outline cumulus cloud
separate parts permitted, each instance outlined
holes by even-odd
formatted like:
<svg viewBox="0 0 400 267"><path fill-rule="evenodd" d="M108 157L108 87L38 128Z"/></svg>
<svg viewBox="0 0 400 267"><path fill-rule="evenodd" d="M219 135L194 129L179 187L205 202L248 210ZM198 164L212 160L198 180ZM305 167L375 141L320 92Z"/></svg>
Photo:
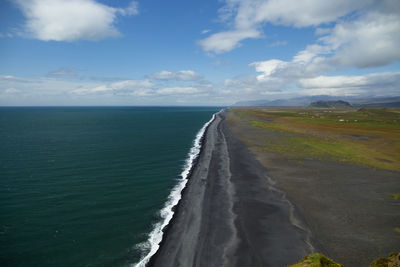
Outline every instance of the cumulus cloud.
<svg viewBox="0 0 400 267"><path fill-rule="evenodd" d="M345 67L355 67L359 68L376 67L387 65L394 61L400 60L400 37L398 33L400 30L400 11L400 3L395 5L390 1L386 1L373 10L359 16L356 20L350 21L340 21L330 30L325 32L318 40L316 44L308 45L304 50L300 51L293 57L291 61L284 61L277 59L271 59L264 61L255 62L250 64L256 71L262 73L256 77L260 81L280 80L283 84L288 84L296 82L300 79L315 78L325 74L330 71L339 71ZM319 81L329 83L331 79L319 78ZM345 83L341 83L341 86L349 88ZM322 85L321 88L327 88Z"/></svg>
<svg viewBox="0 0 400 267"><path fill-rule="evenodd" d="M231 26L231 30L216 33L198 42L204 51L218 53L228 52L240 46L242 40L249 38L259 38L263 36L262 27L267 23L300 28L305 27L314 27L323 26L316 29L316 35L320 36L316 44L310 45L291 61L301 67L305 67L298 63L308 64L310 68L317 68L320 64L333 67L351 67L364 68L384 66L400 59L400 19L400 2L392 0L372 1L374 0L338 1L329 1L309 0L305 1L285 0L226 0L220 15L222 20ZM314 60L318 65L311 66L310 62ZM331 28L328 23L334 23ZM294 67L291 63L288 67Z"/></svg>
<svg viewBox="0 0 400 267"><path fill-rule="evenodd" d="M118 15L128 16L132 15L136 15L138 11L136 2L132 2L127 8L115 8L99 3L94 0L70 0L66 1L62 0L16 0L16 2L23 12L26 18L25 31L30 37L45 41L65 41L88 40L98 40L110 37L115 37L121 35L115 26L115 21Z"/></svg>
<svg viewBox="0 0 400 267"><path fill-rule="evenodd" d="M332 71L339 71L346 65L339 61L342 55L342 51L348 50L349 42L344 42L345 38L341 39L337 38L332 41L335 33L335 29L320 39L319 44L308 45L304 50L298 52L291 60L287 61L276 59L271 59L263 61L254 62L248 65L256 70L255 71L261 73L254 78L244 79L229 79L225 81L226 88L235 88L237 93L239 91L244 95L252 96L255 98L267 95L271 97L280 95L282 96L288 93L300 95L327 95L338 96L373 95L377 96L390 95L398 95L398 88L400 88L400 73L396 72L374 73L362 75L327 75ZM357 62L374 62L374 66L381 66L382 57L375 61L373 56L368 59L368 54L358 54L361 58L355 57L350 65L355 67ZM387 39L383 40L373 40L359 47L360 50L371 45L372 47L379 46L376 42L381 42L386 43ZM390 45L385 45L388 54L391 54L390 58L393 60L398 52L396 49L390 49ZM349 54L345 59L349 61L353 58ZM397 36L391 39L393 40L397 39ZM362 67L366 65L358 65L358 67ZM324 38L329 36L329 40ZM357 55L357 50L353 52ZM371 51L372 56L375 53Z"/></svg>
<svg viewBox="0 0 400 267"><path fill-rule="evenodd" d="M395 13L374 11L362 16L358 20L349 22L344 21L339 23L335 26L330 34L320 39L325 45L336 51L333 57L333 63L343 66L354 66L359 68L374 67L386 65L396 60L400 60L400 12Z"/></svg>
<svg viewBox="0 0 400 267"><path fill-rule="evenodd" d="M320 56L314 51L318 51L322 53L323 49L321 47L312 45L301 51L293 57L292 61L285 61L274 59L250 63L249 66L254 68L256 71L261 73L256 77L258 81L263 82L279 81L280 84L288 84L297 81L298 79L315 77L328 71L335 70L335 67L330 64L325 58Z"/></svg>
<svg viewBox="0 0 400 267"><path fill-rule="evenodd" d="M270 23L276 25L292 26L298 28L303 27L316 26L335 21L339 18L349 13L368 6L374 1L370 0L359 0L351 1L343 0L331 1L309 0L304 1L290 0L225 0L225 5L220 11L220 16L221 20L231 25L231 30L213 34L205 39L200 41L199 43L205 51L209 51L217 53L227 52L240 46L241 41L248 38L259 38L264 35L261 29L265 23Z"/></svg>
<svg viewBox="0 0 400 267"><path fill-rule="evenodd" d="M184 70L176 72L163 71L151 74L149 77L150 78L158 80L167 80L186 81L193 81L198 80L202 78L202 75L199 74L194 71L190 70Z"/></svg>
<svg viewBox="0 0 400 267"><path fill-rule="evenodd" d="M278 25L300 27L317 26L321 24L331 22L355 10L371 5L372 0L360 0L350 1L344 0L330 1L308 0L303 1L289 0L226 0L225 15L227 10L232 14L235 26L239 28L249 28L257 26L261 23L266 22L272 23Z"/></svg>
<svg viewBox="0 0 400 267"><path fill-rule="evenodd" d="M294 84L306 89L303 93L345 94L346 90L354 94L369 91L377 93L383 93L376 90L379 86L388 93L393 91L393 84L397 84L397 75L381 74L372 74L361 76L328 76L329 71L339 71L347 67L363 68L384 66L400 59L400 35L400 2L388 0L378 2L354 19L338 21L330 30L319 30L321 35L315 44L309 45L303 50L299 51L289 62L276 59L254 62L249 65L262 74L257 75L258 82L273 82L284 87ZM386 82L377 84L378 80Z"/></svg>

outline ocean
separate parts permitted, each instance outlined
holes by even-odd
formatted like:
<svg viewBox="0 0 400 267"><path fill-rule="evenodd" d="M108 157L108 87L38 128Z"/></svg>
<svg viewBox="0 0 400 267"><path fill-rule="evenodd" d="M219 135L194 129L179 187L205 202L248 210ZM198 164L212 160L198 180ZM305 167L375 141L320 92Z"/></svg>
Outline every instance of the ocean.
<svg viewBox="0 0 400 267"><path fill-rule="evenodd" d="M0 266L132 266L139 262L144 263L150 254L155 252L163 224L167 224L172 215L171 206L179 200L181 190L185 183L183 179L187 174L200 147L199 143L206 124L220 108L187 107L36 107L4 108L0 109Z"/></svg>

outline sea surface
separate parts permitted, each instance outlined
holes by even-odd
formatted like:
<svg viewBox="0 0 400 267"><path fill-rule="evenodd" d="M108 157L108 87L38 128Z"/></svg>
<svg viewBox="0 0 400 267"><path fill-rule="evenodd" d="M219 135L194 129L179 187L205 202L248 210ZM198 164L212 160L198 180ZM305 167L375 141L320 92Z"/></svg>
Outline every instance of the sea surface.
<svg viewBox="0 0 400 267"><path fill-rule="evenodd" d="M188 153L193 158L193 144L197 134L219 108L93 107L73 107L27 108L0 108L0 266L123 266L132 265L144 258L154 244L149 243L149 234L166 219L159 213L171 199L171 192L182 181L181 174L188 166Z"/></svg>

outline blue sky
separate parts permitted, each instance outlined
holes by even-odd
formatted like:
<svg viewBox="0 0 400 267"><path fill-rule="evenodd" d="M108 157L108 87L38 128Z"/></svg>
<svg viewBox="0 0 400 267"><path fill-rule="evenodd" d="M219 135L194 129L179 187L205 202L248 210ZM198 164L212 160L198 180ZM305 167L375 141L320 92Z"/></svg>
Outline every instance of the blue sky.
<svg viewBox="0 0 400 267"><path fill-rule="evenodd" d="M130 1L126 0L6 0L0 2L0 105L207 105L229 105L242 100L275 99L314 95L351 96L400 96L400 2L395 0L375 1L371 0L337 1L308 0L304 1L286 0L165 1L149 0Z"/></svg>

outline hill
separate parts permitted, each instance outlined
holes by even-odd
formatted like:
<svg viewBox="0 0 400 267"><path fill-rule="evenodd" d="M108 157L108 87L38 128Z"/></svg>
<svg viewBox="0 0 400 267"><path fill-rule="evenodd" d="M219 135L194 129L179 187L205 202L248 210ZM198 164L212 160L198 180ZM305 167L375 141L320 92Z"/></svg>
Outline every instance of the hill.
<svg viewBox="0 0 400 267"><path fill-rule="evenodd" d="M344 109L351 108L352 107L350 103L349 103L345 101L339 100L337 101L319 101L313 102L307 107L312 108L329 108L340 109Z"/></svg>

